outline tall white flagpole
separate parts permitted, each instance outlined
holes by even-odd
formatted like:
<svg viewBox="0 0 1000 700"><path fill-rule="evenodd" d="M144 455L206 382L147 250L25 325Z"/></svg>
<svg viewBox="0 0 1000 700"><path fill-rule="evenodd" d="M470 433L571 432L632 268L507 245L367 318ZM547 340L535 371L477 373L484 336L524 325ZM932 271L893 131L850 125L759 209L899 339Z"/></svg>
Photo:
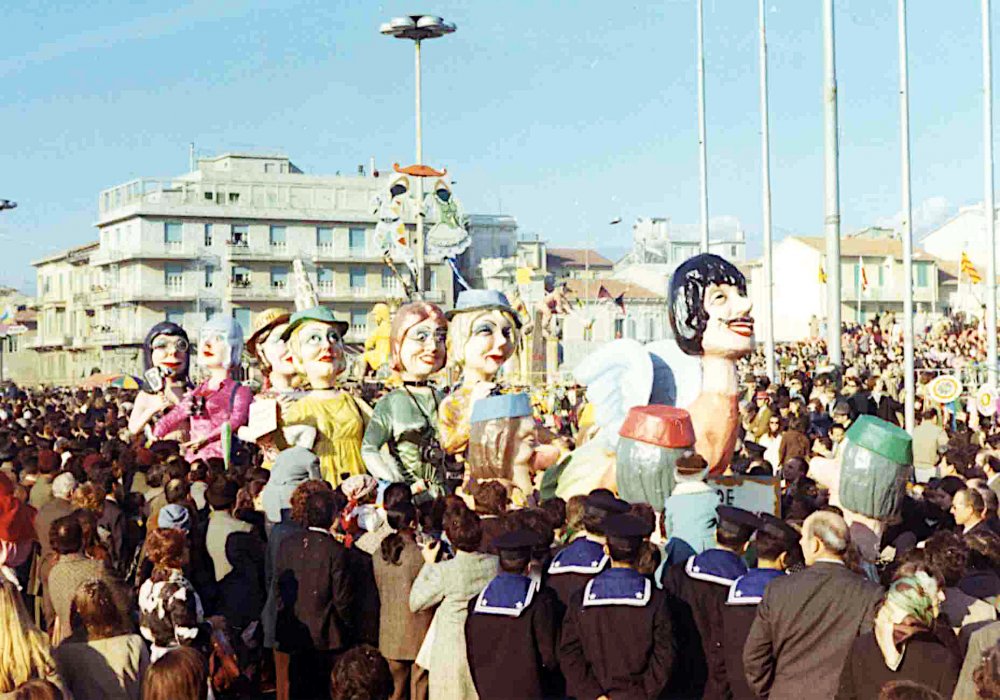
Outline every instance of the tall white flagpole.
<svg viewBox="0 0 1000 700"><path fill-rule="evenodd" d="M997 382L998 361L997 334L996 240L993 147L992 80L991 19L991 0L981 0L982 20L983 88L984 190L983 212L985 218L987 245L987 319L986 328L987 338L989 383L995 387Z"/></svg>
<svg viewBox="0 0 1000 700"><path fill-rule="evenodd" d="M773 296L772 225L769 142L769 110L765 0L758 0L759 30L759 92L761 123L762 180L763 243L764 249L763 262L765 282L764 295L764 310L766 326L765 345L766 370L769 378L772 382L776 381L775 340Z"/></svg>
<svg viewBox="0 0 1000 700"><path fill-rule="evenodd" d="M824 224L826 242L828 319L827 336L828 353L831 364L842 368L841 329L841 293L840 215L839 204L839 156L834 19L834 0L823 0L824 56L824 160L825 168L824 187L825 191Z"/></svg>
<svg viewBox="0 0 1000 700"><path fill-rule="evenodd" d="M913 432L915 421L914 332L913 297L913 265L910 157L909 109L908 88L908 58L906 0L898 0L899 69L902 209L903 218L901 234L902 238L904 274L903 308L904 374L904 416L905 430Z"/></svg>
<svg viewBox="0 0 1000 700"><path fill-rule="evenodd" d="M707 170L707 145L705 111L704 41L703 36L703 0L697 0L697 52L698 98L699 144L700 189L701 235L700 245L702 254L709 252L709 220Z"/></svg>

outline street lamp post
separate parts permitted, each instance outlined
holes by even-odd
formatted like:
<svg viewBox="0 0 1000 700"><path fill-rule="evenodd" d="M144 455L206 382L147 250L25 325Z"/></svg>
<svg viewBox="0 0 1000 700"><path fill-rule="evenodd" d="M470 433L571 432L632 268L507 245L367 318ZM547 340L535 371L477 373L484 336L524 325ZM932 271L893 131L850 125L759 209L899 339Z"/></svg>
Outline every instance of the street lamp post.
<svg viewBox="0 0 1000 700"><path fill-rule="evenodd" d="M394 18L380 26L380 32L384 35L400 39L408 39L413 41L415 46L415 94L416 160L417 164L423 164L422 146L421 63L421 42L426 39L438 38L454 32L457 25L445 21L440 17L429 15L408 15ZM418 274L415 283L416 292L420 292L424 286L424 244L423 181L419 176L416 180L416 194L418 206L415 237L413 243L415 250L415 263Z"/></svg>

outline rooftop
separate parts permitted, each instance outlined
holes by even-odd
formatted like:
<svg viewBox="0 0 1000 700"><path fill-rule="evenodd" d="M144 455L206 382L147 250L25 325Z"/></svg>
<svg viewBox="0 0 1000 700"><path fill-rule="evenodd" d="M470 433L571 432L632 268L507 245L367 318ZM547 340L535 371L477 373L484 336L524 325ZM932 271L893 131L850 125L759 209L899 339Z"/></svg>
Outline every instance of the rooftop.
<svg viewBox="0 0 1000 700"><path fill-rule="evenodd" d="M547 249L547 265L548 269L559 268L613 268L613 262L595 250L591 249L565 248L551 248Z"/></svg>
<svg viewBox="0 0 1000 700"><path fill-rule="evenodd" d="M599 278L591 280L570 279L566 281L570 294L581 300L596 301L602 286L614 297L624 294L624 300L661 300L665 298L663 295L636 284L612 278Z"/></svg>
<svg viewBox="0 0 1000 700"><path fill-rule="evenodd" d="M902 242L894 239L876 239L847 237L840 240L841 257L864 257L881 258L892 257L897 260L902 260ZM790 238L801 242L824 254L826 250L826 240L822 237L812 237L792 236ZM934 256L920 250L913 250L913 260L935 260Z"/></svg>

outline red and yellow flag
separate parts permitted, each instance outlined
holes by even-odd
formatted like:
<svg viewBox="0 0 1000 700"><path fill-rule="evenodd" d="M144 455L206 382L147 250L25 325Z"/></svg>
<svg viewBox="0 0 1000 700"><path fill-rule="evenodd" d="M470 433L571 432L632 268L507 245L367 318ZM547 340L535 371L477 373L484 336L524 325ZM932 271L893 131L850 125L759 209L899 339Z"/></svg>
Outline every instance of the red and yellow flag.
<svg viewBox="0 0 1000 700"><path fill-rule="evenodd" d="M960 271L960 275L964 275L968 277L969 281L973 284L978 284L982 282L982 277L965 252L963 251L961 255Z"/></svg>

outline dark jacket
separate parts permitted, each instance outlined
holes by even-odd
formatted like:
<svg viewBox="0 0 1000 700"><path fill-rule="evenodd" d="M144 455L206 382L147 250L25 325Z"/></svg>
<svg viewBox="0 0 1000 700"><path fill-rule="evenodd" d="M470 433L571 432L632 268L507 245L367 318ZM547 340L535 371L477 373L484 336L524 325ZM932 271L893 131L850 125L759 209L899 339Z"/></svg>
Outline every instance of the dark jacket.
<svg viewBox="0 0 1000 700"><path fill-rule="evenodd" d="M882 686L889 681L907 680L916 682L935 690L944 697L950 698L957 682L961 661L953 652L931 633L921 633L907 640L900 667L894 672L887 667L873 633L869 632L854 640L841 674L836 700L877 700Z"/></svg>
<svg viewBox="0 0 1000 700"><path fill-rule="evenodd" d="M803 571L775 580L768 585L760 603L743 651L744 668L748 685L758 696L776 700L801 700L805 698L832 698L837 690L840 672L855 638L861 633L871 629L874 615L883 593L880 586L854 573L838 562L817 562Z"/></svg>
<svg viewBox="0 0 1000 700"><path fill-rule="evenodd" d="M285 538L276 556L274 573L277 590L277 613L275 633L275 649L287 653L310 650L331 651L344 648L349 640L349 623L352 611L351 576L345 547L328 532L310 529Z"/></svg>

